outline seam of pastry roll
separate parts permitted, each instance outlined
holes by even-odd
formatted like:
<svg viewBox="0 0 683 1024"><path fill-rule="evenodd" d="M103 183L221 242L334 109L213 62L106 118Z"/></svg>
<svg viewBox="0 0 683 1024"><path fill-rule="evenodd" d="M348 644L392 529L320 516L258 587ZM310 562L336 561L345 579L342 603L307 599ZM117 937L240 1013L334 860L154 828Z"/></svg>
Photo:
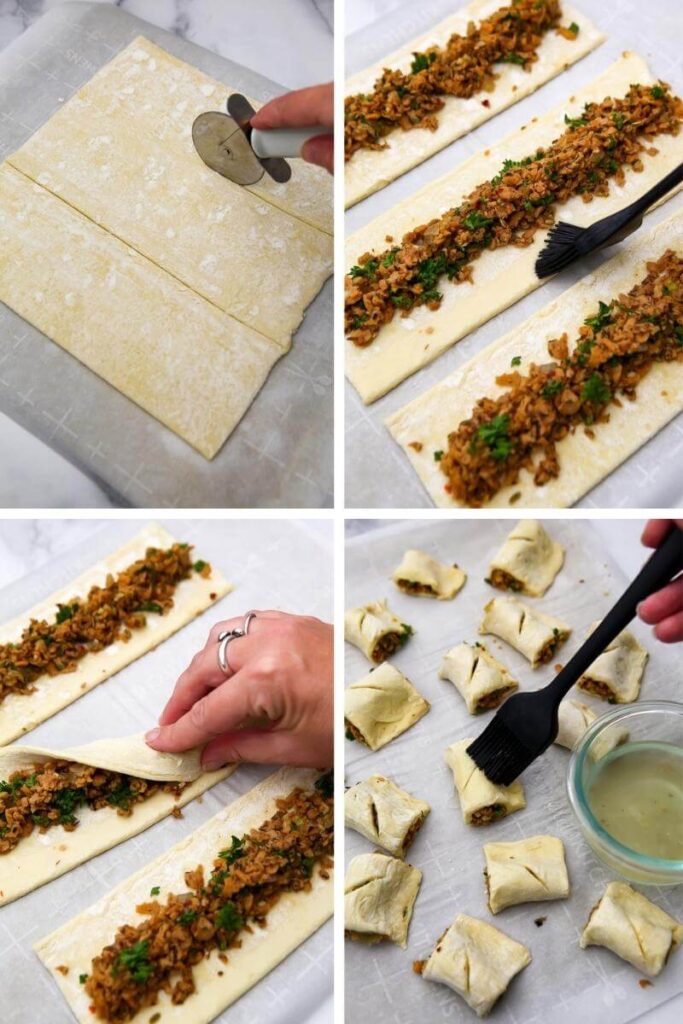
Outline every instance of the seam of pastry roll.
<svg viewBox="0 0 683 1024"><path fill-rule="evenodd" d="M79 217L107 236L112 238L136 253L139 257L175 281L182 287L223 314L277 346L281 351L286 352L291 348L291 334L285 342L280 340L275 337L265 334L261 330L241 319L230 310L225 308L194 288L167 268L154 260L129 241L103 225L49 187L27 174L12 162L11 154L0 167L7 166L32 185L61 202Z"/></svg>

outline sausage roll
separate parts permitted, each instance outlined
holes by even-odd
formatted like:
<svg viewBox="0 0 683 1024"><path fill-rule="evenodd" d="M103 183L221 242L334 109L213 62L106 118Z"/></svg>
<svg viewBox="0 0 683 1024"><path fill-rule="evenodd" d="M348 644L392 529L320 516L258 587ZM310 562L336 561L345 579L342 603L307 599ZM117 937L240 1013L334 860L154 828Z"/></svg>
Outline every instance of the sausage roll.
<svg viewBox="0 0 683 1024"><path fill-rule="evenodd" d="M379 664L384 661L404 645L413 632L412 627L403 622L389 610L385 599L346 611L344 620L345 640L359 648L372 663Z"/></svg>
<svg viewBox="0 0 683 1024"><path fill-rule="evenodd" d="M518 841L489 843L483 846L486 864L484 873L488 897L488 906L493 915L507 907L523 903L567 898L570 890L562 840L548 835L539 835Z"/></svg>
<svg viewBox="0 0 683 1024"><path fill-rule="evenodd" d="M619 634L598 657L577 683L580 689L606 700L611 704L633 702L638 698L648 653L632 633L626 630ZM592 626L591 631L596 627L596 623Z"/></svg>
<svg viewBox="0 0 683 1024"><path fill-rule="evenodd" d="M587 729L598 717L592 709L584 703L571 699L564 699L560 704L558 711L558 732L554 742L571 750L575 749ZM598 760L617 746L627 741L629 737L629 732L621 726L611 725L602 734L591 746L591 752L594 760Z"/></svg>
<svg viewBox="0 0 683 1024"><path fill-rule="evenodd" d="M606 947L644 973L652 977L660 973L670 955L683 939L683 927L680 923L626 883L612 881L607 887L602 898L592 910L580 940L581 949L591 945L598 945Z"/></svg>
<svg viewBox="0 0 683 1024"><path fill-rule="evenodd" d="M534 520L522 520L511 532L490 565L488 583L502 590L511 590L535 597L542 596L550 586L563 565L564 550L560 544L552 541L541 523Z"/></svg>
<svg viewBox="0 0 683 1024"><path fill-rule="evenodd" d="M387 939L404 948L407 946L407 936L414 905L421 882L423 872L405 862L378 852L356 856L349 864L344 883L344 909L346 934L351 938L372 944Z"/></svg>
<svg viewBox="0 0 683 1024"><path fill-rule="evenodd" d="M361 741L373 750L379 749L415 724L430 708L429 702L419 694L401 672L389 663L385 663L357 682L350 685L345 692L345 720L348 738Z"/></svg>
<svg viewBox="0 0 683 1024"><path fill-rule="evenodd" d="M550 661L558 648L570 635L571 629L565 622L531 608L514 597L508 598L494 598L485 605L483 620L479 630L480 634L492 634L505 641L527 658L534 669Z"/></svg>
<svg viewBox="0 0 683 1024"><path fill-rule="evenodd" d="M509 786L499 786L490 782L484 773L476 765L467 752L467 748L472 742L472 737L454 743L446 749L444 757L446 762L452 771L464 822L476 826L487 824L525 807L525 797L522 783L517 780Z"/></svg>
<svg viewBox="0 0 683 1024"><path fill-rule="evenodd" d="M456 565L445 565L432 558L427 554L418 550L411 549L406 551L400 564L393 574L392 579L399 589L410 595L437 598L441 600L452 599L460 590L466 581L466 574Z"/></svg>
<svg viewBox="0 0 683 1024"><path fill-rule="evenodd" d="M398 857L403 857L431 809L428 803L412 796L381 775L374 775L347 790L344 801L345 825L357 831L371 841Z"/></svg>
<svg viewBox="0 0 683 1024"><path fill-rule="evenodd" d="M460 913L453 923L441 937L427 961L415 963L414 968L426 979L443 983L460 995L479 1017L487 1015L515 976L532 961L529 949L489 924Z"/></svg>
<svg viewBox="0 0 683 1024"><path fill-rule="evenodd" d="M506 668L489 653L484 645L479 643L471 645L463 641L446 653L439 673L440 677L453 683L463 698L470 714L477 714L498 707L507 696L518 689L518 683L511 676Z"/></svg>

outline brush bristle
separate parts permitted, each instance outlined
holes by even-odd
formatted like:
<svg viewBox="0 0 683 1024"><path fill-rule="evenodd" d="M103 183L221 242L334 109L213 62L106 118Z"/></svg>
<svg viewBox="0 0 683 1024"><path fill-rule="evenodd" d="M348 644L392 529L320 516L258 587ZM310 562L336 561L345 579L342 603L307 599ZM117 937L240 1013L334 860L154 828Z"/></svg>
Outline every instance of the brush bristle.
<svg viewBox="0 0 683 1024"><path fill-rule="evenodd" d="M478 767L492 783L500 785L510 785L535 757L519 740L500 717L496 716L481 734L468 747L467 752Z"/></svg>
<svg viewBox="0 0 683 1024"><path fill-rule="evenodd" d="M560 221L550 230L544 247L537 258L535 265L536 274L540 279L557 273L578 258L580 254L576 246L577 241L586 230Z"/></svg>

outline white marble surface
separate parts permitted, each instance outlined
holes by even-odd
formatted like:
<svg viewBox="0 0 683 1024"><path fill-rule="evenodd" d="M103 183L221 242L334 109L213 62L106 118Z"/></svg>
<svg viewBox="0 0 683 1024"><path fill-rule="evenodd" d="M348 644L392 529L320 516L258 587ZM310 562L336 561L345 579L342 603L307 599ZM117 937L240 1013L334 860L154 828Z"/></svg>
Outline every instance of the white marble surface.
<svg viewBox="0 0 683 1024"><path fill-rule="evenodd" d="M94 0L100 3L113 3L126 11L244 65L292 89L330 79L333 60L333 0L155 0ZM113 507L110 499L92 480L4 415L0 413L0 507L17 508ZM66 0L0 0L0 49L7 45L46 11Z"/></svg>

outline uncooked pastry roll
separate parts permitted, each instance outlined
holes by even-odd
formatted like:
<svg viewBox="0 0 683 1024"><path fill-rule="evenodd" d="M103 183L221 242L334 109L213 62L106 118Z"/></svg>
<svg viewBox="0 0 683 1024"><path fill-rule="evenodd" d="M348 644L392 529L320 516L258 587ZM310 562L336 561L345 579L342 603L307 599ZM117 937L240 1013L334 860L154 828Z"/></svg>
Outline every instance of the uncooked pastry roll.
<svg viewBox="0 0 683 1024"><path fill-rule="evenodd" d="M584 703L571 699L564 699L560 704L558 711L558 732L554 742L569 749L574 750L588 728L598 717L592 709ZM630 733L622 727L611 725L591 745L591 753L593 760L599 760L617 746L627 741Z"/></svg>
<svg viewBox="0 0 683 1024"><path fill-rule="evenodd" d="M631 632L626 630L618 635L597 658L577 683L580 688L611 703L627 703L635 701L638 697L648 653ZM594 623L590 631L594 630L598 623Z"/></svg>
<svg viewBox="0 0 683 1024"><path fill-rule="evenodd" d="M350 788L345 794L344 803L345 825L357 831L368 839L400 858L404 856L431 809L428 803L412 796L381 775L374 775Z"/></svg>
<svg viewBox="0 0 683 1024"><path fill-rule="evenodd" d="M377 750L415 724L429 710L430 705L401 673L389 663L385 663L357 682L350 685L345 691L345 722L349 737L361 741L373 750Z"/></svg>
<svg viewBox="0 0 683 1024"><path fill-rule="evenodd" d="M528 948L489 924L460 913L453 923L438 941L434 950L427 961L416 966L424 978L445 984L461 996L480 1018L487 1015L515 976L531 962L531 954Z"/></svg>
<svg viewBox="0 0 683 1024"><path fill-rule="evenodd" d="M507 696L518 689L518 683L511 676L506 668L489 653L484 645L479 643L472 645L462 642L447 652L439 672L439 677L453 683L463 698L470 714L477 714L498 707Z"/></svg>
<svg viewBox="0 0 683 1024"><path fill-rule="evenodd" d="M490 565L488 582L499 589L516 591L532 596L542 596L551 585L562 566L564 558L564 550L560 544L552 541L542 524L535 520L521 520L510 533Z"/></svg>
<svg viewBox="0 0 683 1024"><path fill-rule="evenodd" d="M548 835L539 835L513 842L496 842L483 845L486 867L484 872L490 912L495 914L507 907L523 903L567 898L570 890L562 840Z"/></svg>
<svg viewBox="0 0 683 1024"><path fill-rule="evenodd" d="M403 948L407 947L407 936L414 905L421 882L423 872L401 860L375 852L354 857L349 864L344 883L344 903L345 929L349 937L372 944L387 938Z"/></svg>
<svg viewBox="0 0 683 1024"><path fill-rule="evenodd" d="M384 661L403 646L413 632L412 627L404 623L393 613L388 608L386 599L345 611L345 640L359 648L371 662L378 664Z"/></svg>
<svg viewBox="0 0 683 1024"><path fill-rule="evenodd" d="M494 598L485 605L483 620L479 630L480 634L492 634L504 640L528 659L534 669L550 661L558 648L571 634L571 628L561 620L531 608L514 597L508 598Z"/></svg>
<svg viewBox="0 0 683 1024"><path fill-rule="evenodd" d="M446 749L444 757L452 771L465 824L484 825L526 807L522 783L518 779L509 786L499 786L491 783L484 773L480 770L467 752L467 748L473 741L471 737L454 743Z"/></svg>
<svg viewBox="0 0 683 1024"><path fill-rule="evenodd" d="M455 564L451 566L442 564L419 550L410 549L406 551L400 564L391 577L397 587L406 593L414 596L433 597L442 600L452 599L462 588L467 578L465 573Z"/></svg>
<svg viewBox="0 0 683 1024"><path fill-rule="evenodd" d="M607 887L602 898L592 910L580 940L581 949L591 945L598 945L606 947L644 973L652 977L660 973L670 955L683 939L683 926L677 921L626 883L612 881Z"/></svg>

